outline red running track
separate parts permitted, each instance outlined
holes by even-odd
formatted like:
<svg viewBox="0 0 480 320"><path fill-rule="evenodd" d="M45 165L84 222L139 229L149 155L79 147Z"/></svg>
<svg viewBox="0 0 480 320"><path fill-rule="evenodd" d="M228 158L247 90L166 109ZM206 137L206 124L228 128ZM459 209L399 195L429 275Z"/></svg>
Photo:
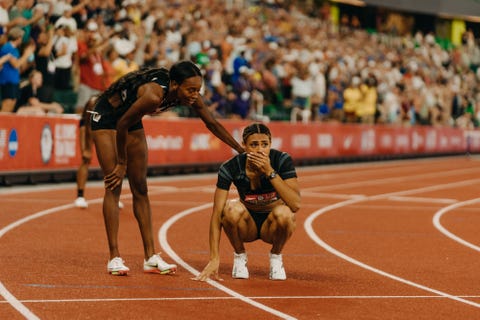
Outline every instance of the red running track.
<svg viewBox="0 0 480 320"><path fill-rule="evenodd" d="M123 191L122 200L126 206L121 213L120 250L131 271L129 277L113 277L106 273L107 246L101 210L102 185L98 182L89 182L86 193L90 206L85 210L72 207L75 189L73 184L1 188L0 193L0 319L299 319L480 319L480 193L480 160L474 156L298 168L303 204L297 215L297 229L283 252L288 280L277 282L268 280L268 245L261 242L248 243L250 280L235 280L230 277L233 253L226 237L222 236L220 271L224 281L197 282L190 279L208 263L208 226L216 176L212 174L149 179L155 231L158 235L157 247L167 261L174 261L180 266L177 274L170 277L142 273L143 252L138 228L132 213L128 187Z"/></svg>

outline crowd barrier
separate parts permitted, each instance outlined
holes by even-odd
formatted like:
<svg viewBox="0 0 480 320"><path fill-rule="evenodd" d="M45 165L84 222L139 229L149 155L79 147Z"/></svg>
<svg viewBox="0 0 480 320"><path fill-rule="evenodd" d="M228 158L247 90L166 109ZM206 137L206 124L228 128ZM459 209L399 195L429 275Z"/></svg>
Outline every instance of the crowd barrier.
<svg viewBox="0 0 480 320"><path fill-rule="evenodd" d="M475 130L466 131L454 128L419 126L413 127L328 123L293 124L286 122L269 122L273 137L272 143L273 147L290 153L298 165L411 157L423 157L441 155L476 153L480 152L480 132ZM75 115L51 116L28 116L0 114L0 185L4 185L26 182L74 180L75 173L81 161L78 134L79 117ZM184 118L174 119L148 117L143 120L149 148L149 174L154 175L171 172L207 170L216 170L219 164L235 154L233 150L210 133L201 120ZM240 142L243 127L250 123L246 121L220 120L229 132ZM91 169L93 175L99 174L99 167L94 153Z"/></svg>

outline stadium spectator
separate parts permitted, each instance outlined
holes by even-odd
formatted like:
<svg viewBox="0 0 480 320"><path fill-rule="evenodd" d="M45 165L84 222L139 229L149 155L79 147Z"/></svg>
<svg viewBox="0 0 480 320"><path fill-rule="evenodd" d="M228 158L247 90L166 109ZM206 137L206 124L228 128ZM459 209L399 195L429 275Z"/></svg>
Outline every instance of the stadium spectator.
<svg viewBox="0 0 480 320"><path fill-rule="evenodd" d="M59 103L55 102L47 102L43 100L40 95L42 84L43 86L43 76L41 72L37 70L33 70L30 74L28 83L20 88L20 96L16 103L15 112L18 114L25 114L44 115L48 113L60 114L64 112L63 108Z"/></svg>
<svg viewBox="0 0 480 320"><path fill-rule="evenodd" d="M343 92L343 98L344 102L343 107L345 122L350 123L357 123L359 119L357 115L361 106L363 99L363 94L360 87L361 83L361 79L358 75L353 77L348 85Z"/></svg>
<svg viewBox="0 0 480 320"><path fill-rule="evenodd" d="M128 0L115 7L113 0L99 2L62 0L54 1L51 6L44 3L32 7L32 0L18 0L15 7L9 7L9 0L4 0L0 3L9 8L10 18L0 15L0 25L6 27L31 25L32 33L23 40L37 40L38 30L46 29L45 21L78 26L77 39L80 44L92 20L99 24L99 30L92 33L98 38L103 34L105 39L120 29L136 46L135 60L140 68L147 66L169 66L180 59L188 59L199 62L204 70L209 70L214 57L210 52L214 49L220 62L220 70L224 99L231 92L228 88L239 75L240 66L244 65L261 75L262 79L255 79L255 88L261 92L268 110L285 113L284 106L290 106L292 102L291 92L292 64L301 63L309 66L312 77L317 80L318 70L324 73L326 83L322 87L333 88L338 96L334 109L327 111L332 119L343 122L342 107L343 87L356 75L365 80L370 73L377 79L377 98L384 109L384 99L398 83L403 83L406 93L411 94L419 83L424 83L421 93L427 97L419 106L412 98L410 104L416 107L416 124L454 125L454 117L458 117L453 97L458 90L471 92L470 97L477 112L477 89L480 78L480 46L472 28L467 28L462 43L453 46L431 32L423 33L414 29L407 19L403 25L388 17L378 19L378 30L366 30L357 22L355 10L349 12L341 10L343 25L340 29L330 15L326 13L327 4L308 12L301 12L305 7L298 1L278 2L273 6L260 1L248 10L241 10L235 5L230 6L223 2L200 1L191 6L185 1L146 1L142 7L137 0ZM278 82L277 92L267 92L262 88L264 65L269 58L275 58L275 64L271 69ZM326 103L328 93L315 89L320 95L312 95L312 109L323 107L323 112L327 112ZM79 88L78 110L82 109L84 100L89 98L91 92L83 94L85 87ZM25 7L35 13L30 19L21 15ZM442 82L441 94L435 93L435 83ZM442 121L434 121L431 114L440 112ZM44 19L37 20L39 8L43 8ZM385 116L380 114L375 121L385 123ZM108 84L111 80L106 71L104 81ZM47 11L52 7L51 18ZM78 80L73 82L75 91ZM436 99L444 102L436 105ZM105 50L100 54L105 59ZM96 76L89 73L88 78ZM313 118L318 114L316 109Z"/></svg>
<svg viewBox="0 0 480 320"><path fill-rule="evenodd" d="M30 63L34 61L35 44L31 42L26 46L21 55L19 49L25 32L21 28L15 27L8 31L8 41L0 49L0 59L5 60L4 55L9 57L0 70L0 84L2 100L0 112L13 112L20 93L20 75L24 68Z"/></svg>
<svg viewBox="0 0 480 320"><path fill-rule="evenodd" d="M37 44L35 54L35 68L43 75L43 84L40 89L39 95L41 100L45 102L53 102L54 96L54 89L55 69L56 71L53 45L54 29L51 25L41 29L37 39Z"/></svg>
<svg viewBox="0 0 480 320"><path fill-rule="evenodd" d="M378 115L377 110L378 112L377 104L378 100L377 85L377 80L373 75L369 75L360 86L360 89L362 93L362 99L357 110L356 111L356 115L360 123L367 124L375 124L377 119L376 118Z"/></svg>
<svg viewBox="0 0 480 320"><path fill-rule="evenodd" d="M105 51L110 46L108 34L106 40L100 35L98 23L91 19L87 24L83 33L82 38L79 38L78 45L78 52L80 79L78 89L78 96L75 113L80 113L83 109L89 99L93 96L102 92L110 85L109 81L110 79L109 75L105 70Z"/></svg>
<svg viewBox="0 0 480 320"><path fill-rule="evenodd" d="M32 38L32 27L36 24L44 17L44 13L41 7L35 7L35 0L16 0L15 4L9 12L9 16L11 21L16 21L15 27L21 27L25 34L22 37L22 43L25 44L29 42Z"/></svg>
<svg viewBox="0 0 480 320"><path fill-rule="evenodd" d="M78 50L75 32L70 24L58 24L56 27L56 32L54 37L53 54L55 58L54 62L55 64L54 84L55 90L64 91L73 89L73 76L74 56Z"/></svg>
<svg viewBox="0 0 480 320"><path fill-rule="evenodd" d="M114 71L114 75L112 81L113 82L117 80L127 73L138 70L139 66L134 59L135 53L135 43L129 40L125 39L115 39L113 46L113 50L117 55L115 59L110 59L112 67Z"/></svg>
<svg viewBox="0 0 480 320"><path fill-rule="evenodd" d="M235 95L235 99L234 103L232 107L232 116L241 119L246 119L250 112L252 101L252 93L254 89L250 79L250 75L252 74L253 70L248 68L247 66L241 66L239 72L239 76L234 78L232 85L232 91Z"/></svg>
<svg viewBox="0 0 480 320"><path fill-rule="evenodd" d="M290 80L292 88L292 100L290 121L295 124L297 121L299 117L302 123L309 123L312 114L311 109L311 100L314 93L314 85L313 80L308 69L305 65L299 65L296 73Z"/></svg>
<svg viewBox="0 0 480 320"><path fill-rule="evenodd" d="M26 19L22 17L18 17L15 19L11 19L10 14L11 9L14 4L14 0L2 0L0 3L0 45L2 45L8 41L7 36L8 32L12 27L16 26L20 26L25 23Z"/></svg>

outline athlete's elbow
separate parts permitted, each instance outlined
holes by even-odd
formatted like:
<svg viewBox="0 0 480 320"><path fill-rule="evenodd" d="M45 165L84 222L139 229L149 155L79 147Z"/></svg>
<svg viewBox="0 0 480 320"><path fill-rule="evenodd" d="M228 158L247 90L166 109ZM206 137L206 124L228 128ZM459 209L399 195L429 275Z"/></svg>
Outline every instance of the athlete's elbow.
<svg viewBox="0 0 480 320"><path fill-rule="evenodd" d="M295 213L299 211L300 209L300 205L296 206L292 206L290 207L293 213Z"/></svg>
<svg viewBox="0 0 480 320"><path fill-rule="evenodd" d="M300 210L301 206L301 202L298 200L296 201L291 201L293 202L289 203L289 207L291 210L291 211L295 213Z"/></svg>
<svg viewBox="0 0 480 320"><path fill-rule="evenodd" d="M162 104L163 98L156 94L152 94L148 96L149 102L149 104L151 105L158 106Z"/></svg>
<svg viewBox="0 0 480 320"><path fill-rule="evenodd" d="M217 121L214 119L210 120L204 120L205 125L207 129L213 133L217 132Z"/></svg>

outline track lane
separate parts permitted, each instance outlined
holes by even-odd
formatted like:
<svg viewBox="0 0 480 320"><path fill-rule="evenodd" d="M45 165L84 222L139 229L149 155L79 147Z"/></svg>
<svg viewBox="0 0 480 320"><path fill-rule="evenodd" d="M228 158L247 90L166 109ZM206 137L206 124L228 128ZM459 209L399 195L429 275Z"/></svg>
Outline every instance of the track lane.
<svg viewBox="0 0 480 320"><path fill-rule="evenodd" d="M480 301L474 292L475 281L471 281L478 256L470 250L457 250L459 245L439 233L432 225L432 215L442 207L469 196L477 172L471 159L458 164L457 169L451 168L450 162L435 159L420 167L423 161L413 161L355 166L321 167L317 172L310 168L300 171L304 206L298 216L298 229L284 251L288 278L286 282L271 283L268 279L268 245L255 242L248 247L252 277L248 282L229 278L232 252L223 236L221 272L225 279L222 284L241 295L284 313L300 319L352 319L384 319L385 315L400 319L427 319L434 313L437 319L451 319L451 315L471 317L478 315L476 308L396 282L347 262L316 245L302 228L306 218L320 208L362 195L375 196L379 190L388 192L391 184L393 194L389 199L377 198L326 214L314 222L315 230L340 249L347 249L366 261L374 261L379 268L390 267L403 275L426 279L432 286L453 291L458 298ZM141 272L141 245L137 227L129 208L122 213L121 238L122 252L133 272L130 277L120 279L108 276L105 271L106 244L99 203L93 203L88 210L71 209L40 218L11 230L0 239L0 255L9 257L10 262L0 261L0 279L16 298L44 319L62 319L74 314L81 318L94 314L107 319L114 304L116 315L125 318L146 314L159 317L173 315L180 319L190 319L201 311L206 318L216 317L274 319L280 317L253 307L206 284L190 281L191 274L183 267L174 277L149 277ZM215 177L208 175L192 179L162 180L151 179L152 205L156 231L170 218L185 210L211 201ZM209 209L204 209L179 220L168 230L168 240L175 252L199 271L207 261ZM401 263L375 249L379 246L389 252L399 249L399 240L386 241L375 231L398 225L397 237L406 238L418 235L418 224L422 225L421 231L428 230L430 243L418 237L426 249L419 250L404 244L395 259L402 259L417 255L425 258L416 262ZM9 215L1 215L1 228L11 223L56 200L61 205L71 202L73 190L70 185L51 196L47 191L30 193L38 202L25 208L9 209ZM30 274L6 274L5 270L15 270L24 255L32 255L41 269ZM409 184L412 168L431 176ZM23 203L13 194L0 193L0 199L17 205ZM0 315L11 314L11 305L0 302ZM92 185L87 193L101 197L101 186ZM446 184L456 183L455 192L437 186L442 180ZM438 251L439 243L443 251L426 257L425 251ZM445 253L454 261L445 265L442 260ZM400 192L409 189L424 189L412 194ZM468 261L473 270L458 268ZM30 243L22 243L24 234L30 235ZM364 216L362 224L351 216ZM377 179L387 179L385 183L371 183ZM17 249L14 255L7 250L13 247ZM396 207L387 217L384 212ZM415 211L409 216L401 211ZM399 223L401 218L412 223ZM130 204L127 192L125 202ZM461 179L470 181L462 185Z"/></svg>

